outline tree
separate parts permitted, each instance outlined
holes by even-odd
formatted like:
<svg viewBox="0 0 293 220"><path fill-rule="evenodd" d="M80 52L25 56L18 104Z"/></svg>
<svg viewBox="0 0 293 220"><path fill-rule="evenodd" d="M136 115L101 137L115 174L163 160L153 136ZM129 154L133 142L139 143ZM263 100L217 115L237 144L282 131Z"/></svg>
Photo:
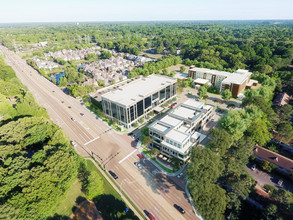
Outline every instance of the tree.
<svg viewBox="0 0 293 220"><path fill-rule="evenodd" d="M184 68L186 67L182 65L181 67L180 65L180 72L183 73L184 73L186 68Z"/></svg>
<svg viewBox="0 0 293 220"><path fill-rule="evenodd" d="M279 211L278 213L278 208L277 206L273 204L269 204L266 208L263 214L264 219L269 220L281 220L284 218L280 217Z"/></svg>
<svg viewBox="0 0 293 220"><path fill-rule="evenodd" d="M176 75L176 71L174 70L172 71L171 71L169 75L170 77L174 77Z"/></svg>
<svg viewBox="0 0 293 220"><path fill-rule="evenodd" d="M172 157L171 159L171 163L173 170L174 171L175 171L179 170L181 161L179 161L181 160L175 157Z"/></svg>
<svg viewBox="0 0 293 220"><path fill-rule="evenodd" d="M59 83L59 85L60 87L64 87L68 85L68 82L66 77L61 77Z"/></svg>
<svg viewBox="0 0 293 220"><path fill-rule="evenodd" d="M250 121L246 118L246 114L244 110L238 110L240 111L231 110L233 111L228 111L228 113L220 118L219 122L218 123L220 128L224 129L226 131L231 135L234 140L238 140L239 139L243 136L243 132L247 129L248 126Z"/></svg>
<svg viewBox="0 0 293 220"><path fill-rule="evenodd" d="M186 172L187 172L189 184L188 188L192 198L194 202L198 212L206 219L224 219L224 213L229 199L226 194L225 190L215 183L217 180L224 168L221 161L221 157L212 151L206 148L197 147L193 147L191 151L190 164Z"/></svg>
<svg viewBox="0 0 293 220"><path fill-rule="evenodd" d="M166 68L162 70L163 75L167 75L168 73L167 69Z"/></svg>
<svg viewBox="0 0 293 220"><path fill-rule="evenodd" d="M147 127L145 127L140 130L142 131L140 131L142 136L149 136L149 128Z"/></svg>
<svg viewBox="0 0 293 220"><path fill-rule="evenodd" d="M279 201L281 207L287 209L287 210L292 212L293 210L293 193L290 192L290 191L283 189L278 189L280 190L276 190L271 194L272 198L278 200L278 203Z"/></svg>
<svg viewBox="0 0 293 220"><path fill-rule="evenodd" d="M253 120L250 125L247 129L245 133L254 141L260 145L262 146L266 144L267 142L271 140L272 136L270 132L267 130L271 127L267 126L269 125L268 119L267 121L266 118L258 118L254 120Z"/></svg>
<svg viewBox="0 0 293 220"><path fill-rule="evenodd" d="M291 118L292 113L293 115L293 110L291 105L287 104L276 108L276 111L279 116L279 118L281 122L284 121L289 121Z"/></svg>
<svg viewBox="0 0 293 220"><path fill-rule="evenodd" d="M103 181L101 177L97 172L93 171L92 171L89 176L88 179L87 192L86 191L87 197L87 198L91 200L97 196L102 194L104 190L103 185Z"/></svg>
<svg viewBox="0 0 293 220"><path fill-rule="evenodd" d="M293 128L291 124L289 123L291 122L283 122L279 124L277 128L278 134L279 138L280 136L280 141L284 142L285 143L289 143L290 140L293 139Z"/></svg>
<svg viewBox="0 0 293 220"><path fill-rule="evenodd" d="M100 57L103 59L108 59L112 57L112 54L110 52L103 50L102 49Z"/></svg>
<svg viewBox="0 0 293 220"><path fill-rule="evenodd" d="M157 148L153 148L150 153L152 154L150 155L157 156L159 154L159 150Z"/></svg>
<svg viewBox="0 0 293 220"><path fill-rule="evenodd" d="M226 89L221 93L222 100L223 99L227 101L231 99L232 98L232 94L230 90Z"/></svg>
<svg viewBox="0 0 293 220"><path fill-rule="evenodd" d="M232 143L232 139L228 133L224 130L222 129L214 128L210 133L212 139L209 143L209 145L213 151L217 152L222 156L226 153L227 149L228 149L231 147Z"/></svg>
<svg viewBox="0 0 293 220"><path fill-rule="evenodd" d="M198 95L200 99L206 99L208 97L207 94L207 86L203 85L204 86L199 87L197 95Z"/></svg>

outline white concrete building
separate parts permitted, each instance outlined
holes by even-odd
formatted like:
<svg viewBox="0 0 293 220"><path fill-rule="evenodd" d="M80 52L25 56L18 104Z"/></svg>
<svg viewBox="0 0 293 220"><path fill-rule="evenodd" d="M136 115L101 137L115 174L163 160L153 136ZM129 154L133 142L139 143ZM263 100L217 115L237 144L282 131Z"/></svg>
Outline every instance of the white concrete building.
<svg viewBox="0 0 293 220"><path fill-rule="evenodd" d="M171 156L176 157L185 162L189 159L189 152L192 146L199 144L206 136L198 132L209 120L213 117L214 113L213 107L208 105L204 105L204 103L189 99L172 110L165 116L161 119L154 122L149 126L149 132L150 136L153 140L153 146L157 148L164 154L170 157Z"/></svg>

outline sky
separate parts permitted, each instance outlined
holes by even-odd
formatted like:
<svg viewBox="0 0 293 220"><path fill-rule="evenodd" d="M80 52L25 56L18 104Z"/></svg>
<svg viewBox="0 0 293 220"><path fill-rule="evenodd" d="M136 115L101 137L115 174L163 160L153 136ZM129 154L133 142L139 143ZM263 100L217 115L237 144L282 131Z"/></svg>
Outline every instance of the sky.
<svg viewBox="0 0 293 220"><path fill-rule="evenodd" d="M39 22L69 22L102 21L144 21L189 20L256 20L293 19L293 0L200 0L0 0L0 23Z"/></svg>

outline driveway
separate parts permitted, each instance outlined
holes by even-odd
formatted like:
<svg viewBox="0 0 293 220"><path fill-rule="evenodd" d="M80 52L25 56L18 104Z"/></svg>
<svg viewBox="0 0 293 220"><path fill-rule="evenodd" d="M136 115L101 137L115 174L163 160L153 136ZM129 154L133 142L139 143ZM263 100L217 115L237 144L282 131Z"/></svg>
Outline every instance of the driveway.
<svg viewBox="0 0 293 220"><path fill-rule="evenodd" d="M251 171L249 164L248 166L247 164L246 169L253 177L261 187L262 187L267 184L273 185L274 186L278 189L284 188L285 189L293 193L293 184L290 182L275 174L269 174L258 169L252 170ZM284 180L283 181L283 183L282 187L277 184L280 179Z"/></svg>

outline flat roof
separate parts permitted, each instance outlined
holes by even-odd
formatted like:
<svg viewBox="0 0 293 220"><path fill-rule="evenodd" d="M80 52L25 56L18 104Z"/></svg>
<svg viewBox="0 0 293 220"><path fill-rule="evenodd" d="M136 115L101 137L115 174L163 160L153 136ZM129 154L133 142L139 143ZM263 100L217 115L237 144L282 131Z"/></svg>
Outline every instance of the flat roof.
<svg viewBox="0 0 293 220"><path fill-rule="evenodd" d="M247 78L248 80L249 74L245 73L245 74L234 73L232 74L222 81L223 84L227 84L231 83L238 84L242 84Z"/></svg>
<svg viewBox="0 0 293 220"><path fill-rule="evenodd" d="M167 115L160 120L160 121L168 124L175 127L176 126L181 123L182 123L182 120L180 120L171 116Z"/></svg>
<svg viewBox="0 0 293 220"><path fill-rule="evenodd" d="M194 80L194 83L202 84L203 85L210 82L208 81L210 80L199 78L198 78Z"/></svg>
<svg viewBox="0 0 293 220"><path fill-rule="evenodd" d="M191 119L190 120L195 116L197 116L200 112L197 111L193 109L191 109L181 105L182 106L179 106L171 113L180 117L182 117L187 119Z"/></svg>
<svg viewBox="0 0 293 220"><path fill-rule="evenodd" d="M179 130L173 129L171 130L166 134L166 138L168 138L175 141L179 143L183 143L185 139L189 137L189 135L183 133L178 131Z"/></svg>
<svg viewBox="0 0 293 220"><path fill-rule="evenodd" d="M152 75L138 79L134 80L134 81L119 88L111 91L102 95L101 97L123 105L128 106L140 100L144 97L150 95L154 92L160 90L160 89L177 82L177 80L170 77L153 74Z"/></svg>
<svg viewBox="0 0 293 220"><path fill-rule="evenodd" d="M252 73L247 70L239 69L233 73L222 71L215 70L204 68L198 68L196 67L189 70L193 71L207 73L208 73L216 75L224 76L226 77L223 81L222 83L227 84L229 83L242 84ZM203 81L200 80L196 82L202 85L204 81Z"/></svg>
<svg viewBox="0 0 293 220"><path fill-rule="evenodd" d="M195 139L197 139L199 136L199 143L201 143L206 137L207 136L203 134L198 132L195 132L191 137Z"/></svg>
<svg viewBox="0 0 293 220"><path fill-rule="evenodd" d="M219 75L228 77L231 73L223 71L214 70L205 68L200 68L196 67L189 70L194 71L207 73L210 73L215 75Z"/></svg>
<svg viewBox="0 0 293 220"><path fill-rule="evenodd" d="M166 130L170 128L170 127L167 126L162 124L162 123L159 122L157 123L151 127L158 130L159 130L159 131L164 133Z"/></svg>
<svg viewBox="0 0 293 220"><path fill-rule="evenodd" d="M182 104L193 106L191 107L201 108L205 106L205 104L203 102L197 101L194 99L188 99Z"/></svg>

